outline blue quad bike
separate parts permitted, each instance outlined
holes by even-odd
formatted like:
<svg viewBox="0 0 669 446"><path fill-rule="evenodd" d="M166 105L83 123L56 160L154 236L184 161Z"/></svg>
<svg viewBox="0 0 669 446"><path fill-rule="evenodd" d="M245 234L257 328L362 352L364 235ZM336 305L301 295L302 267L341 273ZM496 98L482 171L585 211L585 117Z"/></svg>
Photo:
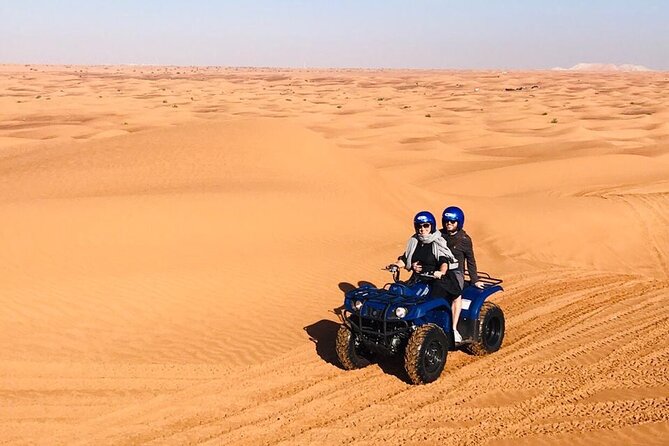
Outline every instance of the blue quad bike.
<svg viewBox="0 0 669 446"><path fill-rule="evenodd" d="M387 284L382 288L365 285L347 292L341 314L343 324L338 331L336 339L336 353L343 367L348 370L357 369L369 365L372 358L403 354L405 370L413 384L424 384L432 382L439 378L445 366L448 351L462 348L474 355L485 355L498 351L504 338L505 322L503 310L494 303L486 301L491 295L504 289L500 286L502 280L480 272L480 281L484 282L484 288L480 289L466 282L462 295L462 309L457 328L462 337L462 343L454 343L450 303L447 299L430 297L430 282L436 278L429 274L414 274L408 282L400 282L399 269L392 269L394 283Z"/></svg>

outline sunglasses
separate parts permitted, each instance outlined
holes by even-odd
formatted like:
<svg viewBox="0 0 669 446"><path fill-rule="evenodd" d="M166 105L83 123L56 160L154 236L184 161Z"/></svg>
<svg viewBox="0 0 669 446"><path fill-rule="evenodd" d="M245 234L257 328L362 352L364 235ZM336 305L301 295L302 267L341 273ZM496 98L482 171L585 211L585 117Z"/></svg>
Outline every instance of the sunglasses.
<svg viewBox="0 0 669 446"><path fill-rule="evenodd" d="M452 224L457 223L457 220L445 220L446 223L448 223Z"/></svg>
<svg viewBox="0 0 669 446"><path fill-rule="evenodd" d="M420 224L417 224L415 225L416 229L428 229L432 226L431 225L430 223L424 223Z"/></svg>

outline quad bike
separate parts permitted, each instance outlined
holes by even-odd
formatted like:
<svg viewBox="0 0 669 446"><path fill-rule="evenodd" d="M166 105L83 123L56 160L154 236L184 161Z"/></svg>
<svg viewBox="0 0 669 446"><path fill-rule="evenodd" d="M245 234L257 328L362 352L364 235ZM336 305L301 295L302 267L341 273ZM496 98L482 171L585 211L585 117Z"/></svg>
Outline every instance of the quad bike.
<svg viewBox="0 0 669 446"><path fill-rule="evenodd" d="M448 299L430 297L430 282L437 279L431 274L414 274L408 282L399 281L399 270L395 267L392 271L394 281L381 288L366 284L345 294L342 322L336 337L336 353L343 367L348 370L366 367L373 357L384 357L403 354L405 370L413 384L425 384L437 380L445 367L448 351L463 349L474 355L487 355L500 349L504 337L505 321L502 308L486 300L493 294L504 289L500 285L503 280L491 277L488 273L480 273L479 281L484 283L483 288L477 288L466 281L462 296L462 309L457 328L462 337L462 342L455 344L453 335L451 309Z"/></svg>

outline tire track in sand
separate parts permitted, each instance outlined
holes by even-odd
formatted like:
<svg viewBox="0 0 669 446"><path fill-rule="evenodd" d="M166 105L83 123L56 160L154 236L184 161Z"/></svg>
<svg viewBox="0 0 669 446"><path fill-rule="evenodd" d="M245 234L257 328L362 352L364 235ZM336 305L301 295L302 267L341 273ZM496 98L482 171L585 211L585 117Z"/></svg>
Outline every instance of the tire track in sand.
<svg viewBox="0 0 669 446"><path fill-rule="evenodd" d="M632 211L637 217L637 221L643 226L644 232L651 246L653 254L657 262L665 277L669 277L669 193L653 193L649 194L614 194L606 196L613 197L623 202L630 207ZM660 234L658 230L662 231Z"/></svg>
<svg viewBox="0 0 669 446"><path fill-rule="evenodd" d="M665 397L588 402L588 398L628 384L635 374L620 372L626 362L635 370L635 352L645 352L638 359L642 371L646 365L666 362L667 351L649 347L643 333L654 330L658 340L669 338L669 310L663 307L669 288L668 282L619 276L564 273L562 283L556 280L538 289L539 298L531 292L537 283L530 278L509 288L500 300L508 318L509 340L497 354L476 359L459 352L450 353L446 371L440 380L427 386L409 386L391 368L374 366L350 373L321 361L310 344L257 366L233 369L212 382L197 385L90 421L69 434L57 437L60 443L171 444L333 444L386 442L392 444L422 442L453 444L481 444L493 438L524 438L561 432L607 429L649 422L668 422ZM669 387L669 373L655 373L645 384Z"/></svg>

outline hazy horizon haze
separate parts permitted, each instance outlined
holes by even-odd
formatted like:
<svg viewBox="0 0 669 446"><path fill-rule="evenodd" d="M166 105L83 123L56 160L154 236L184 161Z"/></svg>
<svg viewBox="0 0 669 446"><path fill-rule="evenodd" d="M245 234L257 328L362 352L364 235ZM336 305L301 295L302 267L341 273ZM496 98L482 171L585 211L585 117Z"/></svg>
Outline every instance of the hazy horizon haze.
<svg viewBox="0 0 669 446"><path fill-rule="evenodd" d="M302 1L209 2L146 1L139 3L126 0L111 3L72 1L55 2L29 1L19 3L0 1L0 63L190 65L346 68L489 69L543 69L572 66L580 62L642 65L655 70L669 70L669 33L664 29L669 21L669 2L653 1L531 2L527 1L489 2L421 1L410 5L397 1L340 2Z"/></svg>

